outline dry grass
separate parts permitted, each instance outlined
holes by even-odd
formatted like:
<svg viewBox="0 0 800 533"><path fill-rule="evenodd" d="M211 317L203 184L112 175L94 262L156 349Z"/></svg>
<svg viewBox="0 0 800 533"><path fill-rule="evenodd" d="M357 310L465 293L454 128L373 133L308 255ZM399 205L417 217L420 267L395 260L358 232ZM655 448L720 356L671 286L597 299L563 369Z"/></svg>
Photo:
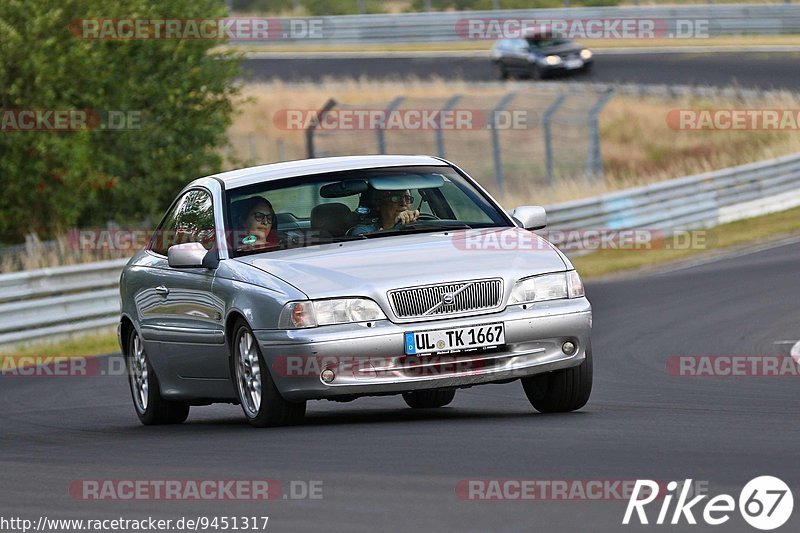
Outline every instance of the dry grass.
<svg viewBox="0 0 800 533"><path fill-rule="evenodd" d="M534 202L545 204L592 196L606 192L756 161L800 151L800 136L794 131L677 131L669 128L665 119L670 110L687 108L692 109L733 108L800 109L800 98L790 93L780 93L773 97L748 101L718 100L691 98L641 98L619 95L611 100L600 116L601 146L606 178L602 183L588 182L579 176L559 179L555 187L530 186L535 181L541 184L542 154L526 147L541 144L535 141L521 149L518 141L508 142L503 148L519 161L506 161L507 193L497 198L508 205ZM248 100L240 106L240 112L230 130L230 137L234 148L233 159L241 163L266 163L281 160L302 158L306 156L304 131L280 131L272 125L275 113L282 109L319 109L330 96L342 103L365 107L384 104L399 95L415 95L413 101L423 108L432 108L454 94L468 94L457 107L468 109L477 107L476 102L482 102L482 109L490 108L508 90L532 90L530 84L484 85L476 86L465 82L435 81L373 81L359 80L293 84L279 82L249 85L243 91ZM489 138L485 132L463 131L447 134L451 146L457 141L463 144L457 157L449 147L447 154L492 190L494 183ZM374 150L374 133L355 132L343 136L337 149L343 153L368 153ZM393 144L414 153L435 153L435 145L432 132L414 132L405 135L402 142Z"/></svg>
<svg viewBox="0 0 800 533"><path fill-rule="evenodd" d="M122 258L130 256L130 251L126 250L117 251L106 249L100 249L90 250L86 248L81 249L74 240L64 234L53 241L44 244L35 234L29 234L26 239L26 243L22 245L20 250L14 253L6 253L0 256L0 273L76 264Z"/></svg>
<svg viewBox="0 0 800 533"><path fill-rule="evenodd" d="M671 100L615 98L601 115L601 141L605 170L611 183L647 182L682 176L746 163L793 153L800 151L800 138L795 131L677 131L669 128L666 122L667 112L677 109L800 109L800 97L788 93L780 93L775 96L745 101L710 101L705 99L685 98Z"/></svg>

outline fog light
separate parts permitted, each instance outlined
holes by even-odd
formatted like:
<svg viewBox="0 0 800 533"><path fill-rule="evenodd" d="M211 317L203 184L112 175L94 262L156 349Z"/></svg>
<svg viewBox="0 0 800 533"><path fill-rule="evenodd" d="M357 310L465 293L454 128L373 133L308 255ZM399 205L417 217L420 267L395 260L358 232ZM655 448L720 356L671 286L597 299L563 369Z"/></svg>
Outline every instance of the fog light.
<svg viewBox="0 0 800 533"><path fill-rule="evenodd" d="M323 382L328 383L332 382L333 381L335 377L335 373L331 370L330 369L326 369L321 372L321 378Z"/></svg>
<svg viewBox="0 0 800 533"><path fill-rule="evenodd" d="M569 341L562 343L562 352L567 355L572 355L574 354L576 350L576 346L573 342Z"/></svg>

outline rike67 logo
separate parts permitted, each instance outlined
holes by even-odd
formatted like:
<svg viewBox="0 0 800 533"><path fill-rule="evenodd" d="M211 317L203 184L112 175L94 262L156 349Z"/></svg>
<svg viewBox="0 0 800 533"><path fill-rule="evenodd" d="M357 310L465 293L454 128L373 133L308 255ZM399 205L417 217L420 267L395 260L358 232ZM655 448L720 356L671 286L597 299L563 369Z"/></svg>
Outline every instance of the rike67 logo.
<svg viewBox="0 0 800 533"><path fill-rule="evenodd" d="M645 507L659 498L662 502L654 523L658 525L687 523L696 526L698 516L707 524L715 526L724 524L731 519L731 515L737 508L743 519L751 526L760 530L773 530L785 524L791 516L793 508L793 495L788 485L778 478L771 476L760 476L749 481L739 494L738 503L732 495L722 494L712 497L701 504L708 495L702 494L689 499L692 482L687 480L681 485L675 481L671 481L667 484L665 493L659 493L660 484L655 481L649 480L637 480L627 506L622 522L626 525L632 523L649 524L653 518L652 511L649 518ZM677 499L673 509L671 504L677 495Z"/></svg>

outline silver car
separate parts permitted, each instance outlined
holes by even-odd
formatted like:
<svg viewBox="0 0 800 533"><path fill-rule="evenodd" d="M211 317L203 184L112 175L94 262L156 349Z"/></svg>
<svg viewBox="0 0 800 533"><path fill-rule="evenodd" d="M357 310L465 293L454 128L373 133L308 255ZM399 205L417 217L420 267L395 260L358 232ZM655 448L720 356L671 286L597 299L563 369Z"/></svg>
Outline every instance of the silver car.
<svg viewBox="0 0 800 533"><path fill-rule="evenodd" d="M293 161L238 170L194 180L176 197L147 246L130 260L121 275L120 343L128 363L130 385L135 411L143 424L182 423L191 407L220 402L240 404L248 421L256 428L301 422L308 400L348 401L363 396L401 394L409 407L437 409L452 402L456 389L520 379L531 405L541 412L568 412L585 406L592 387L591 310L580 279L567 257L532 231L546 226L545 210L536 206L519 207L509 214L474 180L451 162L429 156L356 156Z"/></svg>

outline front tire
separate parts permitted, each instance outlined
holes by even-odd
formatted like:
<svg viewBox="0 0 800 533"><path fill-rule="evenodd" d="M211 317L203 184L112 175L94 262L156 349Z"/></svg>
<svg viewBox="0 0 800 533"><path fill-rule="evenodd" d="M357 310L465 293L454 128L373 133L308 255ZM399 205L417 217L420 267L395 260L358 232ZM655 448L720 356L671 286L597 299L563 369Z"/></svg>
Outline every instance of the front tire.
<svg viewBox="0 0 800 533"><path fill-rule="evenodd" d="M494 79L505 80L509 80L509 74L501 62L498 61L493 64Z"/></svg>
<svg viewBox="0 0 800 533"><path fill-rule="evenodd" d="M244 321L240 319L234 327L231 364L231 374L243 412L251 425L258 428L291 425L302 421L306 408L306 402L289 402L282 397L272 379L252 330Z"/></svg>
<svg viewBox="0 0 800 533"><path fill-rule="evenodd" d="M525 393L532 406L538 411L544 413L570 412L581 408L587 403L591 393L593 376L591 344L586 348L586 358L579 366L541 374L521 379Z"/></svg>
<svg viewBox="0 0 800 533"><path fill-rule="evenodd" d="M136 413L142 424L146 425L179 424L186 420L190 411L190 407L188 403L170 401L163 398L160 393L160 387L157 377L149 360L138 332L134 328L129 335L126 355L130 388Z"/></svg>
<svg viewBox="0 0 800 533"><path fill-rule="evenodd" d="M455 388L448 390L427 390L403 393L403 398L408 406L414 408L438 408L443 407L449 404L453 401L455 394Z"/></svg>
<svg viewBox="0 0 800 533"><path fill-rule="evenodd" d="M538 81L545 78L544 74L539 66L535 64L530 64L528 72L528 78L532 80Z"/></svg>

